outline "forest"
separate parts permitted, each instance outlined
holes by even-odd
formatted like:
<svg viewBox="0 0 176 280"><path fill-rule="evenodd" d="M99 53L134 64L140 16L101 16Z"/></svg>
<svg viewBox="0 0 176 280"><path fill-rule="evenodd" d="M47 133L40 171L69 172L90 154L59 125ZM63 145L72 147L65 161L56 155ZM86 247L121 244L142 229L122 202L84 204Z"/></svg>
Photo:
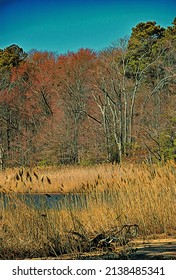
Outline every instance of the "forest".
<svg viewBox="0 0 176 280"><path fill-rule="evenodd" d="M64 54L58 54L46 51L31 50L28 54L20 47L15 44L0 50L0 169L23 166L73 164L88 165L104 162L120 163L121 161L144 162L154 162L171 160L176 160L176 25L176 17L171 26L164 28L151 21L138 23L132 30L130 37L121 38L105 49L97 52L90 49L81 49L76 52L68 52Z"/></svg>

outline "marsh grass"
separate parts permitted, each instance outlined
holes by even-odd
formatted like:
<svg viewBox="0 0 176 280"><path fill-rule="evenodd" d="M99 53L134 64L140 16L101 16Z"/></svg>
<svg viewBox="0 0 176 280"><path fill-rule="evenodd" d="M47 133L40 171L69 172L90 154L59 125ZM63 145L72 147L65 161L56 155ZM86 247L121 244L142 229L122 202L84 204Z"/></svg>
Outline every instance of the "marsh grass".
<svg viewBox="0 0 176 280"><path fill-rule="evenodd" d="M176 165L171 162L164 165L143 165L125 164L120 166L112 165L103 165L92 167L69 167L58 170L56 167L31 170L32 175L35 172L39 178L34 181L32 176L32 182L26 181L23 187L13 185L17 174L19 174L19 170L6 170L4 175L10 178L11 185L3 182L2 172L0 177L2 193L7 192L11 198L6 207L1 203L1 208L0 221L1 225L0 234L0 259L28 258L45 257L52 256L56 257L68 253L76 256L85 251L89 251L93 250L89 241L98 234L109 234L127 224L137 224L139 227L139 236L145 238L150 235L165 234L176 234ZM44 207L37 209L33 207L34 201L30 200L30 205L17 198L16 193L21 192L29 188L29 183L33 183L31 192L42 193L57 192L58 188L63 184L65 193L71 191L77 195L79 192L79 200L74 200L74 208L68 199L62 200L62 207L58 206L51 209ZM46 176L51 180L45 185L35 185L36 181ZM23 175L30 171L23 170Z"/></svg>

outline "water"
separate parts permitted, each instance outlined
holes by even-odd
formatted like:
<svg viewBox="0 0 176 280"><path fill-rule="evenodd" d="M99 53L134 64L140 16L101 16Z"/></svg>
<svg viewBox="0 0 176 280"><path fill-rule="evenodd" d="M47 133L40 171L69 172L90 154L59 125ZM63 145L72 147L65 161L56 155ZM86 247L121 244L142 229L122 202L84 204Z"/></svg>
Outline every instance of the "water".
<svg viewBox="0 0 176 280"><path fill-rule="evenodd" d="M114 200L118 200L117 195L117 193L112 193L107 190L101 192L79 193L56 194L32 194L28 193L22 194L8 194L0 193L0 208L2 208L7 209L8 207L15 208L21 205L25 205L31 208L38 209L71 209L75 208L84 209L82 208L88 209L89 207L89 203L104 203L112 204L113 199Z"/></svg>
<svg viewBox="0 0 176 280"><path fill-rule="evenodd" d="M86 195L82 193L80 194L76 193L62 194L15 194L11 195L0 193L0 198L1 204L5 209L9 206L14 207L14 208L21 203L27 204L26 205L36 209L61 209L65 207L68 209L69 208L83 208L87 207L87 197Z"/></svg>

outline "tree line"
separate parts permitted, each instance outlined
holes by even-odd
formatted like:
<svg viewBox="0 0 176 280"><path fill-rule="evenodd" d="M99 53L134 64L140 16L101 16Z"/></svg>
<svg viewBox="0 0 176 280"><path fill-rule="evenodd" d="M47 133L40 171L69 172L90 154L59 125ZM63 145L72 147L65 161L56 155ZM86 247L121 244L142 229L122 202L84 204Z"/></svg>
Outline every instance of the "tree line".
<svg viewBox="0 0 176 280"><path fill-rule="evenodd" d="M60 55L53 53L33 50L27 54L17 45L12 45L4 49L0 49L0 168L11 166L29 166L35 164L89 164L106 161L119 163L123 160L148 161L161 161L169 159L176 159L176 43L176 17L171 26L164 28L152 21L139 23L132 30L130 38L122 38L107 48L98 52L88 49L81 49L76 52L70 52Z"/></svg>

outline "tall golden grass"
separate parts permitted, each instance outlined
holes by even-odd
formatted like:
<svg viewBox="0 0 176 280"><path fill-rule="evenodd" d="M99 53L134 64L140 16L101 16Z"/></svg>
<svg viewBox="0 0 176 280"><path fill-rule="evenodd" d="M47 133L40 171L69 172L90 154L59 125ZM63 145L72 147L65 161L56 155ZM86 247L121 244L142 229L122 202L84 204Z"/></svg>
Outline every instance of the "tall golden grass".
<svg viewBox="0 0 176 280"><path fill-rule="evenodd" d="M54 256L65 253L74 253L78 252L79 240L72 236L69 232L76 232L86 237L90 238L100 233L110 231L114 228L120 228L125 224L137 224L139 227L139 236L145 237L154 234L176 234L176 165L172 161L164 165L148 165L142 164L138 165L132 164L112 165L108 164L91 167L69 167L59 168L55 167L37 168L30 170L23 170L22 181L16 176L22 171L16 169L8 170L0 174L0 179L1 191L11 196L11 202L5 207L1 203L1 212L0 217L1 226L0 237L1 241L0 258L35 257L53 255ZM35 193L61 193L74 192L79 193L80 197L79 203L72 207L66 199L62 206L51 209L45 208L37 209L31 205L27 205L16 197L14 193L24 192L28 192ZM27 171L32 179L27 178Z"/></svg>

